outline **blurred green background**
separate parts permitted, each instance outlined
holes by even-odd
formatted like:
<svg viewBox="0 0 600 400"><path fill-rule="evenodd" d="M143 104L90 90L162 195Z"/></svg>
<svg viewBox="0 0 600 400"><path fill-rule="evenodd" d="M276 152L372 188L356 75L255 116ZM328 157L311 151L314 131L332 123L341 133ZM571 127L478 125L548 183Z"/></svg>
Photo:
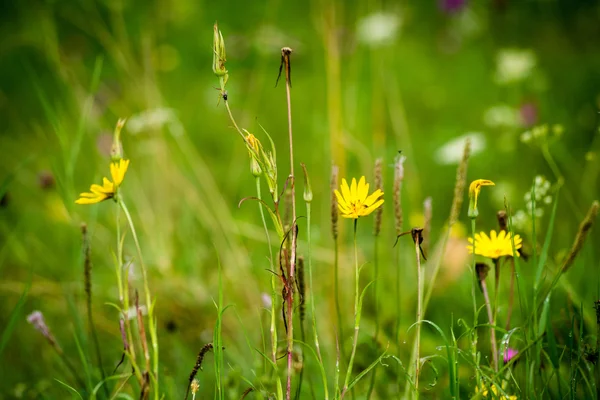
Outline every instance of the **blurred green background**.
<svg viewBox="0 0 600 400"><path fill-rule="evenodd" d="M70 378L45 341L26 323L26 314L40 309L65 352L80 366L78 347L91 354L85 319L80 224L87 223L92 236L94 308L107 370L112 370L122 355L117 312L105 303L118 300L112 258L116 245L113 203L85 207L73 204L78 194L107 175L111 133L119 117L129 118L122 137L126 156L132 160L123 191L134 215L157 303L162 371L167 398L181 397L198 350L212 338L217 290L217 261L224 266L225 303L236 305L224 322L228 384L235 398L247 387L237 376L250 377L264 362L248 345L263 346L258 321L267 329L261 294L269 291L268 252L256 204L248 202L238 208L239 199L255 194L247 152L218 100L218 81L211 71L213 22L218 21L227 45L229 102L238 123L267 143L261 125L272 135L278 149L281 187L288 172L285 88L275 87L282 46L292 47L292 99L296 161L306 163L315 193L313 221L315 288L329 375L335 360L331 297L333 248L330 230L329 180L332 162L341 166L341 177L366 175L371 181L374 159L383 157L386 198L382 238L383 312L386 335L392 342L395 317L392 194L393 161L399 149L407 157L403 199L406 229L422 223L422 203L428 195L433 199L432 244L438 241L451 204L457 163L467 136L474 146L467 179L487 178L498 184L481 195L480 229L496 228L495 211L504 207L505 196L515 212L528 210L524 197L538 174L552 183L547 195L553 196L558 182L563 180L550 259L560 261L590 203L599 196L600 2L589 0L536 0L353 2L215 1L37 1L0 3L0 326L4 327L0 347L0 398L65 398L67 391L53 380ZM454 250L448 254L427 317L447 330L452 319L471 317L470 276L465 265L464 233L457 232ZM596 229L567 279L572 290L555 302L556 325L569 323L583 301L587 320L594 323L590 305L599 296L600 236ZM414 318L414 267L408 245L402 263L402 338ZM351 227L349 221L343 228L342 273L348 328L352 322ZM372 260L372 218L359 222L362 259ZM542 241L551 207L545 204L537 225L538 240ZM200 375L202 389L212 394L211 364ZM368 345L373 324L367 305L363 341ZM434 353L437 338L425 328L425 350ZM548 136L532 138L532 127L548 123ZM530 249L536 242L525 222L520 231ZM367 366L377 353L366 348L358 362ZM306 252L305 226L301 226L300 252ZM128 237L125 253L132 259L135 251ZM133 285L140 285L139 273L133 265ZM441 382L429 394L446 393ZM472 391L467 373L464 392ZM527 280L534 274L524 266ZM408 344L400 357L407 360ZM550 278L556 264L549 263Z"/></svg>

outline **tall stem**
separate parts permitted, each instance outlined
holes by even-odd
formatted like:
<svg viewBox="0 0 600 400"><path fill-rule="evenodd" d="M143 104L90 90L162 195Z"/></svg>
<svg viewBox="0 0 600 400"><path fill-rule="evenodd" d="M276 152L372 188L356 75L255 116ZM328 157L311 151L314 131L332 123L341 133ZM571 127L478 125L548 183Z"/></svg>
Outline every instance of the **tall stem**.
<svg viewBox="0 0 600 400"><path fill-rule="evenodd" d="M308 300L310 303L312 320L312 324L314 341L319 363L322 365L323 361L320 349L316 319L315 296L313 282L312 266L311 247L311 202L306 202L307 220L307 231L308 261L309 283L309 292ZM327 384L325 382L324 387L324 394L325 400L329 400Z"/></svg>
<svg viewBox="0 0 600 400"><path fill-rule="evenodd" d="M156 400L159 400L158 362L159 350L158 345L153 306L151 299L147 275L147 270L142 255L141 249L132 218L126 205L119 195L116 199L123 210L128 222L133 237L137 252L139 262L141 267L144 286L144 290L147 310L148 314L149 329L151 338L151 342L153 350L153 372L150 377L154 380L155 388L154 392Z"/></svg>
<svg viewBox="0 0 600 400"><path fill-rule="evenodd" d="M341 311L339 293L339 246L337 236L334 239L334 293L336 313L337 314L338 334L339 340L343 340L344 336L343 331L343 327ZM341 356L345 359L345 355L342 348Z"/></svg>
<svg viewBox="0 0 600 400"><path fill-rule="evenodd" d="M293 366L293 290L295 279L296 253L297 242L296 227L296 217L295 184L292 125L291 102L291 90L290 59L291 49L283 47L282 51L283 61L285 65L286 79L286 94L288 125L290 160L291 195L292 211L290 265L288 281L289 286L287 292L288 297L287 302L288 321L287 344L287 382L286 399L291 400L291 381Z"/></svg>
<svg viewBox="0 0 600 400"><path fill-rule="evenodd" d="M419 397L419 393L418 389L419 385L420 361L420 347L421 325L421 321L423 317L422 313L423 311L423 275L421 265L421 257L419 245L419 240L415 240L415 245L417 268L417 298L416 332L416 346L415 369L415 374L414 378L415 386L415 393L417 398Z"/></svg>
<svg viewBox="0 0 600 400"><path fill-rule="evenodd" d="M245 135L243 133L237 124L230 109L229 104L227 100L224 100L225 105L230 119L238 133L239 133L244 141L246 141Z"/></svg>
<svg viewBox="0 0 600 400"><path fill-rule="evenodd" d="M124 270L123 251L123 240L121 228L121 207L118 206L116 212L116 225L117 247L117 282L119 290L119 298L122 308L121 312L124 322L128 347L124 349L130 360L133 369L140 386L143 384L143 378L141 372L138 367L137 363L134 343L130 320L128 316L129 304L129 282L128 277L129 267L125 271L125 280L123 280L122 275Z"/></svg>
<svg viewBox="0 0 600 400"><path fill-rule="evenodd" d="M514 289L515 275L515 271L514 260L511 259L511 276L509 294L509 301L507 315L506 328L507 332L510 328L510 323L513 309L514 301Z"/></svg>
<svg viewBox="0 0 600 400"><path fill-rule="evenodd" d="M357 225L358 219L354 219L354 233L353 237L355 265L355 292L354 313L355 319L353 344L348 367L346 374L345 381L341 396L343 398L348 389L350 379L352 372L354 359L358 342L359 329L360 325L360 315L359 300L360 296L359 287L359 267L358 262L357 239Z"/></svg>
<svg viewBox="0 0 600 400"><path fill-rule="evenodd" d="M273 363L277 363L277 341L276 318L277 313L276 308L277 293L276 292L276 276L271 273L271 322L270 326L271 344L271 355ZM262 202L259 201L259 209L269 249L269 253L271 269L274 270L273 265L273 255L271 241L264 213ZM258 175L255 179L256 185L257 197L260 201L262 198L261 191L260 178Z"/></svg>
<svg viewBox="0 0 600 400"><path fill-rule="evenodd" d="M379 315L378 292L379 266L378 258L378 241L379 235L375 235L374 240L374 296L375 318L375 329L374 340L377 345L378 341L378 338L380 326L379 325ZM371 399L370 398L374 389L376 379L377 367L375 367L372 372L371 379L367 393L367 399Z"/></svg>
<svg viewBox="0 0 600 400"><path fill-rule="evenodd" d="M480 282L484 298L488 316L488 321L490 325L490 339L492 351L494 371L498 371L498 354L496 340L495 328L494 317L486 284L485 279L481 279Z"/></svg>
<svg viewBox="0 0 600 400"><path fill-rule="evenodd" d="M395 253L396 273L396 321L395 332L396 346L396 350L400 355L400 345L401 347L400 335L401 313L402 309L401 302L402 302L401 289L401 282L400 253L400 248L401 244L399 242ZM402 367L399 365L397 369L397 382L398 390L400 390L400 382L402 375ZM408 383L405 387L405 390L403 398L407 398L409 386ZM411 358L412 361L412 355Z"/></svg>
<svg viewBox="0 0 600 400"><path fill-rule="evenodd" d="M472 296L474 317L471 338L471 351L475 367L476 379L476 386L480 388L481 380L478 365L477 346L478 336L476 327L478 323L478 315L476 297L476 288L478 280L477 278L476 263L476 247L475 236L476 222L475 218L471 218L471 235L473 247L472 270L473 275L472 280L471 294Z"/></svg>

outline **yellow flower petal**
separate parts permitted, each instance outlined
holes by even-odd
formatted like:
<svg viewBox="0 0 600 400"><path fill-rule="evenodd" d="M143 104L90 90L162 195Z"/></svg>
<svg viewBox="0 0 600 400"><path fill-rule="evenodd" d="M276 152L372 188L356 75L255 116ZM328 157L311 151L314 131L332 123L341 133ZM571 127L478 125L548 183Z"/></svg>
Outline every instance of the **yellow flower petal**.
<svg viewBox="0 0 600 400"><path fill-rule="evenodd" d="M342 178L341 192L344 199L350 199L351 197L350 189L346 180L347 179Z"/></svg>
<svg viewBox="0 0 600 400"><path fill-rule="evenodd" d="M110 164L110 170L114 185L117 187L121 184L127 171L130 161L128 160L121 159L118 163L114 162Z"/></svg>
<svg viewBox="0 0 600 400"><path fill-rule="evenodd" d="M374 192L364 200L364 204L365 204L368 206L372 205L373 203L383 195L383 192L379 189L378 189Z"/></svg>
<svg viewBox="0 0 600 400"><path fill-rule="evenodd" d="M357 199L357 183L355 178L352 178L352 180L350 188L350 195L352 199Z"/></svg>
<svg viewBox="0 0 600 400"><path fill-rule="evenodd" d="M362 176L358 184L357 195L358 200L364 203L367 196L368 195L369 185L370 184L366 183L365 178L366 177Z"/></svg>

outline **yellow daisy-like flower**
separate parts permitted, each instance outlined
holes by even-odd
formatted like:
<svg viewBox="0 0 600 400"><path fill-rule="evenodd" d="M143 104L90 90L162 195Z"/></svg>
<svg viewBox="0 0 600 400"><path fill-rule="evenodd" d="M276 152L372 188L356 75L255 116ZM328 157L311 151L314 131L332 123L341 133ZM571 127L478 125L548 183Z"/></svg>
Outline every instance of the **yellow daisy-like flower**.
<svg viewBox="0 0 600 400"><path fill-rule="evenodd" d="M489 180L481 179L477 179L472 182L469 187L469 200L470 200L469 204L468 215L470 218L474 218L478 216L477 202L480 191L482 186L493 186L496 184Z"/></svg>
<svg viewBox="0 0 600 400"><path fill-rule="evenodd" d="M118 188L121 184L127 171L129 163L129 160L124 160L122 159L117 162L110 163L111 176L113 180L112 182L104 176L102 186L93 183L90 188L90 192L85 192L80 194L80 198L74 202L78 204L93 204L101 202L108 199L113 198Z"/></svg>
<svg viewBox="0 0 600 400"><path fill-rule="evenodd" d="M489 258L496 259L502 256L513 256L512 241L512 234L502 230L498 235L495 230L491 230L489 238L484 231L479 234L475 234L475 253ZM522 248L522 239L517 233L514 237L515 250ZM471 245L466 246L471 255L473 252L473 240L471 237L467 239ZM517 257L520 257L519 251L515 251Z"/></svg>
<svg viewBox="0 0 600 400"><path fill-rule="evenodd" d="M362 216L367 216L383 204L384 200L380 198L385 194L379 189L368 196L369 186L363 175L357 184L356 179L353 178L350 187L345 179L342 179L341 192L335 189L335 194L338 201L338 207L343 218L347 218L356 219Z"/></svg>

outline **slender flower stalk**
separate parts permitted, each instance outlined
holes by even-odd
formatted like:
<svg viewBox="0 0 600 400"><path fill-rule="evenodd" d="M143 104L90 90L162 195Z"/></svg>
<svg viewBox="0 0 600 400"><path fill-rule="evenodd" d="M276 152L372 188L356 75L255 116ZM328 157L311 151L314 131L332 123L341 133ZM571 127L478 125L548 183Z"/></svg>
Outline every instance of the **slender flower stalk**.
<svg viewBox="0 0 600 400"><path fill-rule="evenodd" d="M354 359L358 342L358 338L360 326L360 317L359 300L360 296L359 285L359 267L358 262L357 239L357 228L358 218L354 218L353 240L355 264L355 291L354 314L355 318L353 344L348 367L341 395L342 399L347 392L353 367Z"/></svg>
<svg viewBox="0 0 600 400"><path fill-rule="evenodd" d="M477 285L478 279L476 269L476 262L475 253L477 250L477 242L475 241L476 217L470 217L471 223L471 236L473 247L472 267L473 275L471 289L471 293L473 304L473 326L477 326L478 316L475 286ZM479 364L477 349L477 344L478 340L477 329L473 328L471 334L471 352L476 371L476 385L481 386L481 376L478 368Z"/></svg>
<svg viewBox="0 0 600 400"><path fill-rule="evenodd" d="M81 226L82 238L82 248L84 263L84 282L86 297L86 304L88 319L88 327L90 330L98 364L98 368L100 369L102 380L106 381L106 375L104 370L100 347L93 316L92 301L92 283L91 285L92 275L91 246L87 229L87 226L84 222ZM108 385L104 385L104 391L107 398L110 397Z"/></svg>
<svg viewBox="0 0 600 400"><path fill-rule="evenodd" d="M498 354L495 330L495 322L491 304L485 279L486 279L489 268L486 264L482 263L476 263L476 273L478 277L479 283L480 288L483 294L488 317L488 322L490 326L490 339L492 351L492 355L493 365L494 371L498 371Z"/></svg>
<svg viewBox="0 0 600 400"><path fill-rule="evenodd" d="M332 165L330 187L331 195L331 225L334 244L334 264L333 268L334 278L334 293L335 311L337 318L337 334L339 338L345 337L343 333L343 328L340 303L339 290L339 244L338 235L339 231L338 226L338 216L339 210L337 197L334 192L337 190L339 177L339 169L337 165ZM343 348L342 349L342 355L344 355Z"/></svg>
<svg viewBox="0 0 600 400"><path fill-rule="evenodd" d="M375 343L378 343L379 331L380 329L379 316L379 240L382 223L383 208L381 205L375 212L373 235L374 235L373 247L374 257L373 262L374 268L373 289L374 295L373 299L375 311L375 328L374 339ZM383 162L382 158L378 158L375 162L374 171L374 182L376 190L383 190L383 185L382 166ZM367 399L370 399L375 386L377 371L377 367L374 367L371 375L371 379L367 393Z"/></svg>
<svg viewBox="0 0 600 400"><path fill-rule="evenodd" d="M473 244L471 250L473 254L472 263L472 269L473 271L471 292L473 303L473 316L474 320L473 325L477 326L477 318L478 314L475 288L479 283L476 267L476 259L475 254L477 254L478 248L477 237L475 233L476 229L476 219L478 215L477 201L482 186L488 186L495 185L491 180L477 179L472 182L469 187L469 203L468 216L471 221L471 235L470 242ZM477 347L477 343L478 339L477 334L477 330L473 328L471 336L471 349L474 365L478 366ZM481 376L478 368L476 368L476 382L477 386L481 386Z"/></svg>
<svg viewBox="0 0 600 400"><path fill-rule="evenodd" d="M155 386L154 391L156 400L160 398L159 394L158 363L159 349L154 314L154 306L152 302L149 287L146 267L143 259L140 245L133 221L126 205L122 198L118 195L117 202L123 211L128 222L134 241L137 252L138 258L142 273L145 298L148 316L149 329L152 348L153 373L149 375Z"/></svg>
<svg viewBox="0 0 600 400"><path fill-rule="evenodd" d="M416 331L416 343L415 372L414 379L416 394L418 399L419 378L420 372L420 350L421 322L423 318L423 271L421 265L421 259L420 238L415 239L414 234L413 238L415 245L417 272L417 300Z"/></svg>
<svg viewBox="0 0 600 400"><path fill-rule="evenodd" d="M406 158L405 156L399 155L395 158L394 171L393 196L394 219L396 235L400 235L403 231L403 220L402 199L401 195L404 176L404 168L403 164ZM401 243L396 246L395 259L396 289L396 297L395 301L396 307L395 335L396 349L400 352L401 341L400 340L400 330L402 306L401 307L402 300L401 291L402 271L400 263ZM400 387L400 380L402 376L400 365L396 374L398 387ZM404 397L407 396L410 385L406 384Z"/></svg>
<svg viewBox="0 0 600 400"><path fill-rule="evenodd" d="M379 267L378 246L381 229L382 221L383 206L379 206L375 211L374 226L373 234L374 234L374 288L375 324L375 341L377 341L379 330L378 293ZM375 163L374 174L374 181L376 190L382 191L383 187L382 166L382 159L378 158Z"/></svg>
<svg viewBox="0 0 600 400"><path fill-rule="evenodd" d="M273 274L271 274L271 296L270 325L271 347L271 359L276 365L277 359L277 322L276 315L277 317L276 303L277 299L276 282L277 277ZM269 256L272 271L274 270L273 261L273 254L269 232L267 226L263 208L263 203L259 201L259 209L269 249ZM260 178L260 176L256 176L255 179L257 195L257 199L262 200Z"/></svg>
<svg viewBox="0 0 600 400"><path fill-rule="evenodd" d="M286 400L291 400L291 380L293 368L293 303L294 299L293 284L295 280L296 252L297 243L295 187L294 162L291 103L291 71L290 56L293 50L287 46L281 49L282 59L282 65L285 69L287 110L290 158L290 173L291 183L290 183L292 210L291 239L291 243L288 282L290 282L287 292L287 319L288 323L287 340L287 375Z"/></svg>
<svg viewBox="0 0 600 400"><path fill-rule="evenodd" d="M303 169L305 186L304 187L304 193L303 197L306 205L307 221L308 270L309 278L309 289L308 300L310 304L312 321L313 334L313 338L318 359L318 362L323 366L323 359L321 353L316 319L315 296L313 281L312 261L311 242L311 205L313 198L313 194L308 173L305 165L303 162L301 165ZM329 399L328 389L326 381L324 383L324 396L325 400ZM326 374L322 376L326 379Z"/></svg>

